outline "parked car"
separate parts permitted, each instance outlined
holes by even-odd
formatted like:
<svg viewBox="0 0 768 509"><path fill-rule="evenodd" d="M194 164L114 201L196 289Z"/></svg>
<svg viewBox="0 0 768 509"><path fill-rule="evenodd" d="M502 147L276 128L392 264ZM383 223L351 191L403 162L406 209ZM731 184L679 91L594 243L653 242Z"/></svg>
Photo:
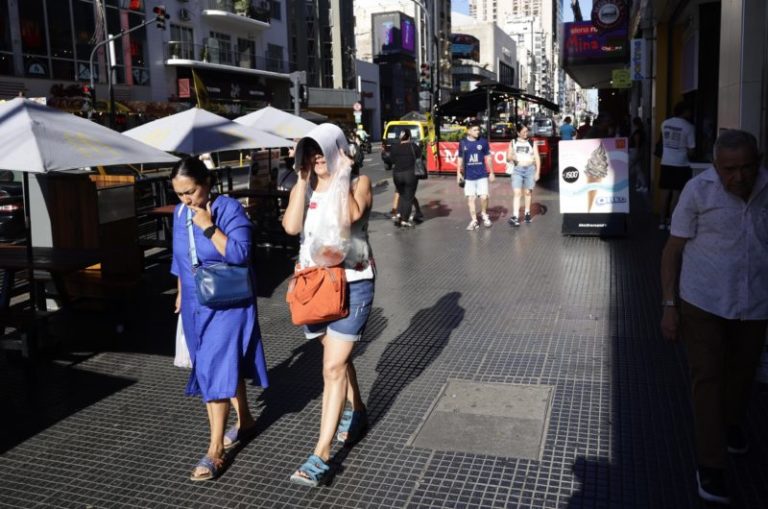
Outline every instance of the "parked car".
<svg viewBox="0 0 768 509"><path fill-rule="evenodd" d="M533 136L551 137L556 135L556 125L553 119L549 117L538 117L533 120L532 132Z"/></svg>
<svg viewBox="0 0 768 509"><path fill-rule="evenodd" d="M507 123L497 123L491 127L491 140L510 140L515 137L515 129L511 124Z"/></svg>
<svg viewBox="0 0 768 509"><path fill-rule="evenodd" d="M415 120L401 120L397 121L391 121L386 124L383 137L382 136L381 156L387 170L392 170L392 163L389 154L390 146L399 142L401 132L405 130L409 130L411 134L411 141L423 146L424 142L427 140L428 132L428 126L427 122Z"/></svg>

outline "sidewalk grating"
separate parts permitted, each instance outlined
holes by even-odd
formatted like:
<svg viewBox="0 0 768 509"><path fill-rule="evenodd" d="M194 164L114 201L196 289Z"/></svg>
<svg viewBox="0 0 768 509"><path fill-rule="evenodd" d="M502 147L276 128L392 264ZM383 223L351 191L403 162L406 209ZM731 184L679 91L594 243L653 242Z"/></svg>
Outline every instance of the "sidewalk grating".
<svg viewBox="0 0 768 509"><path fill-rule="evenodd" d="M198 485L186 480L192 467L204 452L208 438L204 407L199 400L182 396L188 372L172 366L175 317L171 312L173 282L163 264L151 268L124 337L89 335L89 330L111 331L94 315L71 317L67 339L53 356L26 370L0 355L0 400L13 419L0 419L0 507L191 508L275 507L304 508L436 507L681 509L701 507L695 493L693 449L684 350L661 340L658 330L658 260L664 237L650 220L637 213L630 237L610 240L561 236L556 194L546 182L536 190L535 200L547 206L547 213L514 230L505 224L511 195L508 179L499 179L491 193L493 228L466 232L466 205L451 177L421 181L418 194L425 206L428 221L411 231L397 230L387 218L393 186L377 190L370 231L379 269L374 306L366 333L355 353L355 363L372 424L367 436L352 449L334 449L337 473L330 487L312 491L288 482L288 477L314 447L320 415L322 350L316 342L307 342L290 322L284 300L286 263L281 252L265 257L259 305L272 386L267 390L248 387L250 404L258 420L259 434L240 451L220 480ZM407 445L448 381L553 387L540 460L512 458L500 447L494 454L436 451ZM763 508L768 497L768 438L764 432L768 409L768 390L755 393L746 426L753 452L731 463L738 507Z"/></svg>

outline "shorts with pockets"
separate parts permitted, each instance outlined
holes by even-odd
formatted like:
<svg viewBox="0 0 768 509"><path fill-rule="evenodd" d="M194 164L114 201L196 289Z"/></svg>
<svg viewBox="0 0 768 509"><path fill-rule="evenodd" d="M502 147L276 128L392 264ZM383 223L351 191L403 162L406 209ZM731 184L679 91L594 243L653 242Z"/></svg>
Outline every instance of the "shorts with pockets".
<svg viewBox="0 0 768 509"><path fill-rule="evenodd" d="M349 308L349 314L345 317L334 321L308 325L304 326L305 335L307 339L314 339L327 334L341 340L355 342L360 340L369 316L374 295L374 279L365 279L347 283Z"/></svg>
<svg viewBox="0 0 768 509"><path fill-rule="evenodd" d="M511 184L513 189L518 189L522 188L532 190L535 186L535 171L536 169L534 165L528 166L516 166L511 177Z"/></svg>

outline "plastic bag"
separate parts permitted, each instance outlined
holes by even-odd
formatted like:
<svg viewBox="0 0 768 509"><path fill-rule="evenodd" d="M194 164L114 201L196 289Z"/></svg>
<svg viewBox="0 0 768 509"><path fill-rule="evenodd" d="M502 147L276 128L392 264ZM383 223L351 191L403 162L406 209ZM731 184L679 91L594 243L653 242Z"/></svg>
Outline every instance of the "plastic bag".
<svg viewBox="0 0 768 509"><path fill-rule="evenodd" d="M174 365L178 367L190 369L192 368L192 364L183 329L181 313L179 313L178 317L176 335L175 352Z"/></svg>
<svg viewBox="0 0 768 509"><path fill-rule="evenodd" d="M320 203L318 213L320 217L320 223L324 226L315 234L310 247L310 254L314 262L320 266L335 266L343 262L349 249L350 230L349 199L351 165L341 163L342 159L337 157L337 166L335 170L331 170L331 183L325 194L324 200Z"/></svg>
<svg viewBox="0 0 768 509"><path fill-rule="evenodd" d="M322 124L308 133L306 137L315 140L323 152L331 178L330 184L318 206L316 213L319 217L319 224L323 226L314 234L310 247L310 255L317 266L335 266L343 262L349 250L350 236L349 195L350 191L351 160L341 154L350 155L350 148L342 129L332 124ZM303 148L301 141L297 149L297 160Z"/></svg>

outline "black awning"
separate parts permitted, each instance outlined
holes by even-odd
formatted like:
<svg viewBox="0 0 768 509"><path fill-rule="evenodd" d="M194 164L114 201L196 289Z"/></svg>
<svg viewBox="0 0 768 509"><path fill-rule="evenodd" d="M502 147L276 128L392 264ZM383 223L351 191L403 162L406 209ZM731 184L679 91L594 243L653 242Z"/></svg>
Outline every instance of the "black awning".
<svg viewBox="0 0 768 509"><path fill-rule="evenodd" d="M490 94L491 109L493 110L496 104L518 100L540 105L558 114L560 110L559 105L543 98L526 93L519 89L503 85L494 81L486 80L477 84L477 89L461 94L438 108L438 114L445 116L475 116L478 112L487 110L487 102Z"/></svg>

